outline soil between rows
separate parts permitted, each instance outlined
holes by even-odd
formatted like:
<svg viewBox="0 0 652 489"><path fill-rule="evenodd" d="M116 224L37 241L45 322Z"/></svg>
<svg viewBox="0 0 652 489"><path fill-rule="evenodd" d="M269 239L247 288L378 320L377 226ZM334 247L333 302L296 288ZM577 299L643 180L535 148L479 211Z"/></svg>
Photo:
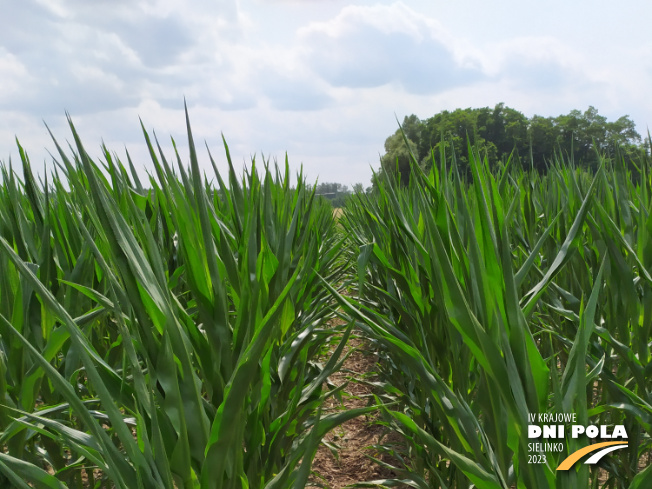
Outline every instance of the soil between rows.
<svg viewBox="0 0 652 489"><path fill-rule="evenodd" d="M385 433L385 428L377 423L378 413L366 416L361 416L348 421L326 435L323 441L338 448L335 455L325 443L320 446L312 465L313 476L311 478L312 485L332 489L339 489L363 482L393 478L397 476L395 472L376 463L369 457L376 457L384 461L389 461L372 446L379 442ZM351 352L340 370L328 379L335 387L347 383L340 403L338 399L330 398L324 407L324 414L343 409L353 409L367 406L373 402L373 387L366 383L377 380L377 356L369 350L366 342L358 337L351 337L345 348L343 355Z"/></svg>

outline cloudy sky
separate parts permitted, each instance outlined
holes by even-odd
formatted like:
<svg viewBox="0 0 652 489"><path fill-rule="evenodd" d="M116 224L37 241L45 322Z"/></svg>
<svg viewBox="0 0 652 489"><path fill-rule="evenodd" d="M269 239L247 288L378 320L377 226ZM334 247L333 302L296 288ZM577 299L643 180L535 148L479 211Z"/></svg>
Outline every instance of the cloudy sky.
<svg viewBox="0 0 652 489"><path fill-rule="evenodd" d="M293 169L302 165L311 180L369 184L372 168L377 168L384 141L397 127L396 119L413 113L423 119L445 109L492 106L501 101L525 114L551 116L592 105L610 120L629 114L642 134L652 122L652 39L649 35L652 3L644 1L562 0L445 1L439 0L370 1L322 0L137 0L0 0L0 161L18 161L15 136L26 149L35 168L51 167L48 151L54 151L43 121L62 142L70 138L64 113L68 110L91 155L99 156L102 141L122 158L126 147L143 173L150 167L140 128L139 116L148 130L155 130L166 149L171 135L184 150L183 99L187 99L195 141L207 144L224 168L221 133L226 139L236 164L244 165L254 154L284 160L286 152Z"/></svg>

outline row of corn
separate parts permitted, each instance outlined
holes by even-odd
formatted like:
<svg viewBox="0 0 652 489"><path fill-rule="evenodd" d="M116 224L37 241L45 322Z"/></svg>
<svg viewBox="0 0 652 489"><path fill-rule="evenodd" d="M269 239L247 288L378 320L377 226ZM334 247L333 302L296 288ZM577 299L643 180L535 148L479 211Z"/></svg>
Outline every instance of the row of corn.
<svg viewBox="0 0 652 489"><path fill-rule="evenodd" d="M346 266L341 257L344 243L336 232L330 207L316 198L301 174L293 180L286 163L284 172L263 162L237 176L229 159L228 178L224 181L209 154L214 172L207 177L200 169L189 124L190 166L186 167L175 150L175 161L167 160L157 141L144 132L155 172L142 183L128 155L126 165L105 149L102 164L91 161L71 123L74 142L66 152L57 144L54 170L39 182L21 148L22 178L8 165L3 165L0 200L0 487L35 488L269 488L304 487L310 475L310 463L325 432L364 411L321 413L320 406L339 391L325 387L329 376L339 368L350 328L328 326L334 314L333 300L324 282L339 283Z"/></svg>
<svg viewBox="0 0 652 489"><path fill-rule="evenodd" d="M414 162L409 185L401 184L387 171L377 179L377 194L354 196L340 222L356 249L358 301L339 298L343 307L363 327L381 353L385 387L382 398L386 424L401 435L402 443L389 444L384 448L394 459L399 478L413 487L565 489L599 487L638 489L652 485L652 470L649 466L652 429L652 357L650 352L652 325L652 184L649 161L644 153L638 162L605 161L593 175L557 154L545 176L529 169L513 158L493 169L474 148L469 146L469 168L459 168L453 155L433 155L433 170L425 175ZM530 443L542 441L528 438L529 415L571 413L577 425L603 425L611 432L618 424L626 428L628 447L594 465L579 464L570 471L555 470L567 456L594 441L586 437L572 438L570 428L561 439L542 440L557 445L545 453L533 452Z"/></svg>

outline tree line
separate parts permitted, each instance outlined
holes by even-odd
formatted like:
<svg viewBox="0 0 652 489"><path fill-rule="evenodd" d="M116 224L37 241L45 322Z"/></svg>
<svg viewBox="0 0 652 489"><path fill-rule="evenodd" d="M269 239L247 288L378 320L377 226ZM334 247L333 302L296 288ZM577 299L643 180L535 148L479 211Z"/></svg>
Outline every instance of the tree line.
<svg viewBox="0 0 652 489"><path fill-rule="evenodd" d="M485 155L492 166L511 156L544 173L556 154L561 154L580 166L597 167L599 155L614 156L617 150L626 157L647 151L640 135L636 130L635 123L626 115L610 122L591 105L586 111L572 110L567 114L554 117L528 116L499 102L495 107L457 109L453 111L445 110L421 121L416 115L405 116L400 128L385 140L385 153L381 158L380 172L400 173L401 182L409 182L411 152L426 172L432 164L432 151L438 159L443 150L449 163L454 157L463 170L467 162L467 143L471 143ZM329 182L317 184L316 195L328 200L333 207L342 207L352 193L373 191L373 177L372 186L365 188L360 182L351 189L339 183Z"/></svg>
<svg viewBox="0 0 652 489"><path fill-rule="evenodd" d="M371 190L371 186L365 189L362 183L358 183L354 184L352 190L346 185L333 182L324 182L316 184L315 195L321 198L328 200L333 207L336 208L343 207L348 197L354 193L367 192Z"/></svg>
<svg viewBox="0 0 652 489"><path fill-rule="evenodd" d="M572 110L567 114L554 117L528 116L499 102L495 107L457 109L453 111L443 111L423 121L415 115L406 116L401 126L407 140L407 146L400 128L385 140L385 154L381 158L381 171L400 173L401 181L408 183L410 170L409 157L411 151L424 170L428 170L432 162L431 151L438 157L443 148L449 162L454 155L458 163L463 166L467 161L467 140L479 148L492 165L505 160L511 155L540 171L545 171L555 154L560 153L568 157L575 163L590 167L597 165L599 155L613 156L617 150L626 155L638 154L643 146L640 134L636 130L634 122L626 115L612 122L599 114L597 109L591 106L586 111Z"/></svg>

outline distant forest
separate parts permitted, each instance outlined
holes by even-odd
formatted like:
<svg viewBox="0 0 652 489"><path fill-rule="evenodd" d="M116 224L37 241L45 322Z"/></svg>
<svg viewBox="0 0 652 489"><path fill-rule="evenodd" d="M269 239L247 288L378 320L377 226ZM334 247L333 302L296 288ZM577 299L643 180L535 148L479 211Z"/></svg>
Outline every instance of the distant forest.
<svg viewBox="0 0 652 489"><path fill-rule="evenodd" d="M567 156L576 164L594 168L598 162L598 155L613 156L617 150L624 155L639 154L643 147L641 136L636 130L634 122L626 114L614 121L609 121L591 106L584 112L573 110L567 114L554 117L544 117L536 115L530 118L516 110L501 103L494 107L457 109L453 111L444 111L422 121L415 115L406 116L401 125L412 152L426 171L431 164L431 149L438 158L442 148L446 151L447 160L451 160L454 154L457 162L463 165L467 162L467 140L479 148L482 154L487 156L490 166L506 159L512 154L522 162L544 172L556 154ZM385 154L381 159L381 171L396 171L397 165L403 182L409 181L409 154L401 130L397 131L385 140Z"/></svg>
<svg viewBox="0 0 652 489"><path fill-rule="evenodd" d="M463 168L467 161L467 142L475 145L488 160L491 166L507 159L511 154L523 164L544 172L557 153L568 156L575 164L594 168L598 162L598 155L613 156L618 152L627 158L646 150L645 145L632 120L626 114L612 122L599 114L597 109L591 106L585 111L573 110L567 114L554 117L533 116L528 118L520 112L501 103L494 107L457 109L453 111L443 111L423 120L414 115L406 116L401 125L409 145L409 151L400 127L385 140L385 153L381 158L381 172L400 172L401 182L409 182L410 171L409 156L410 150L425 171L432 165L431 150L438 159L443 149L449 162L454 157ZM320 183L316 193L330 200L334 207L341 207L353 191L371 191L372 187L363 188L363 184L356 184L354 190L337 183Z"/></svg>

